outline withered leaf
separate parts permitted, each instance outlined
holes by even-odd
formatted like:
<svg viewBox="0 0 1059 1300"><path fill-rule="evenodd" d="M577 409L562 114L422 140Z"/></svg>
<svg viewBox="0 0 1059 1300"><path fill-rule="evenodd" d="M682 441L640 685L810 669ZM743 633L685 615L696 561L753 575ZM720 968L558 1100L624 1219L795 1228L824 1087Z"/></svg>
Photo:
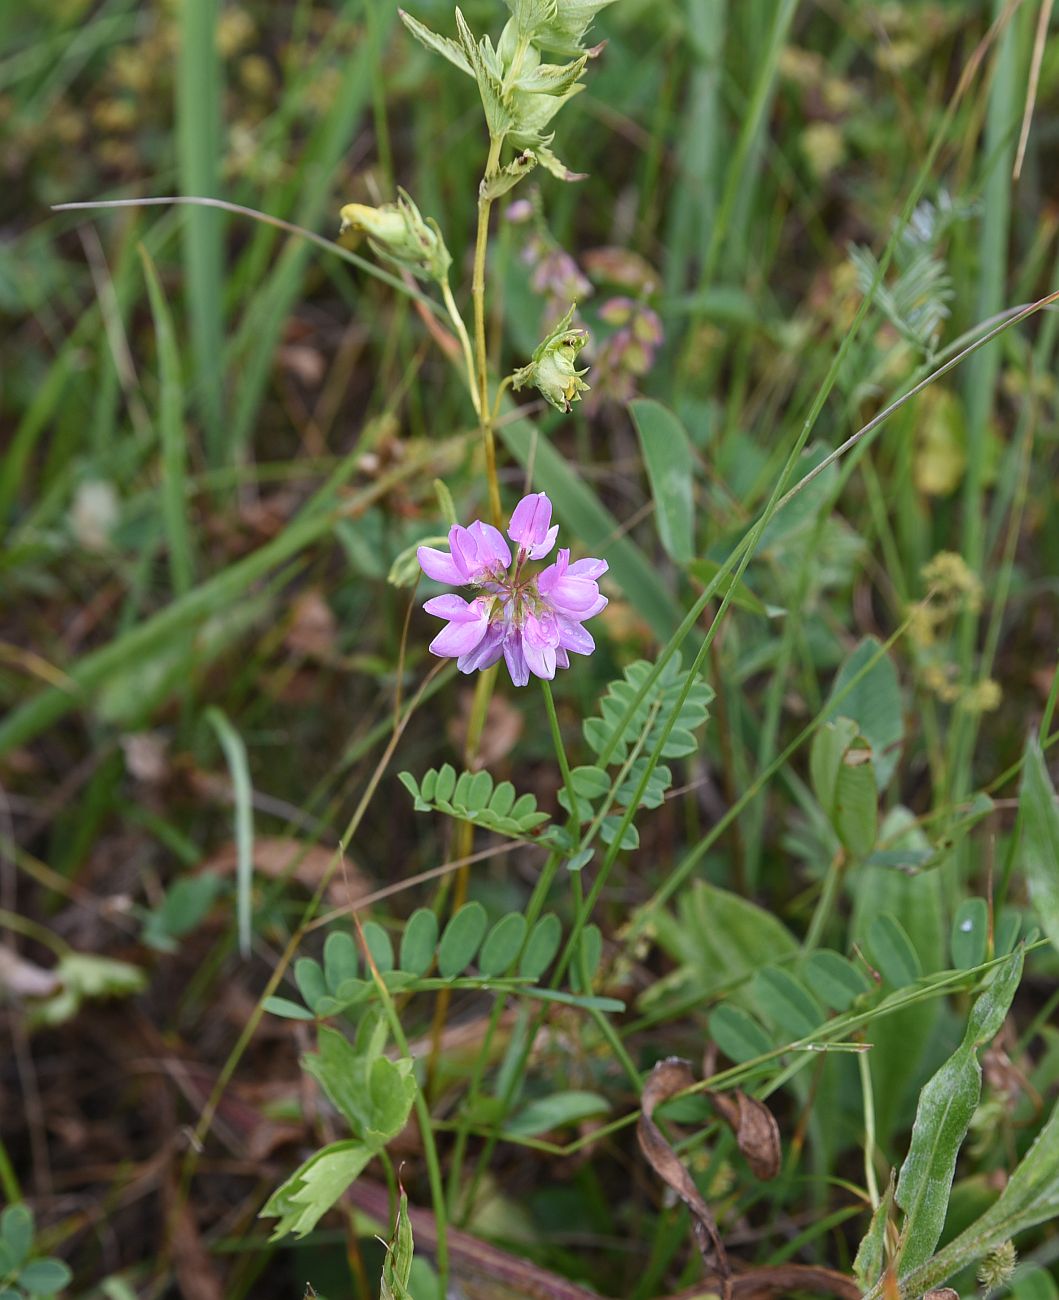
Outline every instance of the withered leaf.
<svg viewBox="0 0 1059 1300"><path fill-rule="evenodd" d="M681 1058L672 1057L656 1063L645 1085L641 1101L642 1111L637 1128L638 1141L644 1155L656 1173L680 1196L691 1212L695 1239L706 1263L721 1279L723 1296L728 1300L731 1295L730 1270L726 1252L711 1212L686 1168L666 1141L653 1118L655 1109L666 1100L691 1086L695 1081L689 1063Z"/></svg>
<svg viewBox="0 0 1059 1300"><path fill-rule="evenodd" d="M735 1135L738 1145L756 1177L766 1181L776 1177L780 1170L782 1161L781 1141L778 1125L772 1113L764 1103L740 1090L707 1093L713 1105Z"/></svg>

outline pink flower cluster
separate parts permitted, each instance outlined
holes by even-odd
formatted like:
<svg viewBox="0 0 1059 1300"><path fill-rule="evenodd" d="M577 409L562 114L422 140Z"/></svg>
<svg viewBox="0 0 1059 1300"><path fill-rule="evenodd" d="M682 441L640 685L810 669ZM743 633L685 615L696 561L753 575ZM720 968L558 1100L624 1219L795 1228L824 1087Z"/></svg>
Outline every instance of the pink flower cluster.
<svg viewBox="0 0 1059 1300"><path fill-rule="evenodd" d="M427 600L424 610L448 621L428 647L436 656L457 658L457 668L465 674L490 667L503 656L515 686L527 685L530 674L552 680L557 668L569 668L569 652L590 655L596 644L582 624L605 608L608 600L599 593L597 581L609 568L605 560L588 558L571 563L569 549L559 549L555 562L533 575L524 570L528 562L543 559L555 546L559 526L551 524L552 504L544 492L524 496L512 514L507 534L517 547L514 559L501 531L478 520L466 528L456 525L449 532L450 553L425 546L418 547L418 559L424 574L440 582L480 589L472 601L451 593Z"/></svg>

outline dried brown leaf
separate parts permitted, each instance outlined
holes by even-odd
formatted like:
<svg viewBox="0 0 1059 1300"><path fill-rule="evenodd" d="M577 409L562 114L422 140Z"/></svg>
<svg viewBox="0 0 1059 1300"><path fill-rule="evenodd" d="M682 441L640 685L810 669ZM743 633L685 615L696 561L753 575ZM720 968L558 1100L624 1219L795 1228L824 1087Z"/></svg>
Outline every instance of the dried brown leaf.
<svg viewBox="0 0 1059 1300"><path fill-rule="evenodd" d="M654 1170L672 1190L678 1194L691 1211L696 1242L708 1266L719 1275L725 1300L731 1296L730 1270L726 1252L711 1212L686 1168L665 1139L652 1117L656 1108L669 1098L691 1086L695 1081L689 1063L681 1058L672 1057L656 1063L646 1083L641 1101L642 1110L637 1129L639 1144L644 1155Z"/></svg>
<svg viewBox="0 0 1059 1300"><path fill-rule="evenodd" d="M924 1295L924 1300L959 1300L959 1294L956 1290L946 1287L933 1289Z"/></svg>
<svg viewBox="0 0 1059 1300"><path fill-rule="evenodd" d="M256 871L273 879L292 871L292 878L310 890L315 889L334 861L337 850L320 845L308 845L293 837L255 837L253 845L254 866ZM370 893L370 884L348 863L344 872L336 870L330 892L339 903L355 902ZM200 870L208 870L223 874L234 871L237 863L237 850L234 842L229 842L200 864Z"/></svg>
<svg viewBox="0 0 1059 1300"><path fill-rule="evenodd" d="M780 1171L782 1160L781 1140L777 1121L764 1103L740 1090L707 1093L715 1108L734 1133L739 1147L756 1177L766 1181L775 1177Z"/></svg>

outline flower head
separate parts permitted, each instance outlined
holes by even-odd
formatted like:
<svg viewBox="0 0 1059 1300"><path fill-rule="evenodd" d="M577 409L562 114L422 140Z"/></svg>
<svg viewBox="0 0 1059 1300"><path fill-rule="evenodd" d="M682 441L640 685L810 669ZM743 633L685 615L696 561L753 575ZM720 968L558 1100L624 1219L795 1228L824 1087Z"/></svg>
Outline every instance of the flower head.
<svg viewBox="0 0 1059 1300"><path fill-rule="evenodd" d="M425 221L415 203L405 191L400 190L397 202L376 207L354 203L345 205L340 212L342 223L340 233L364 234L377 256L422 279L442 281L447 275L451 259L436 223L431 219Z"/></svg>
<svg viewBox="0 0 1059 1300"><path fill-rule="evenodd" d="M591 655L596 643L582 624L605 608L608 600L600 594L597 581L609 568L603 559L586 558L571 563L569 549L560 549L554 562L538 573L527 573L526 564L550 555L557 539L558 525L551 525L552 504L544 492L524 496L511 515L507 535L516 546L515 557L499 530L478 520L466 528L456 525L449 531L449 552L423 545L417 550L421 570L435 580L478 590L471 600L450 593L426 601L425 611L447 621L428 648L438 656L456 658L459 671L469 673L489 667L503 657L515 686L526 685L531 673L542 678L553 679L556 669L569 667L569 652Z"/></svg>
<svg viewBox="0 0 1059 1300"><path fill-rule="evenodd" d="M572 402L579 400L582 392L589 391L589 387L580 377L587 372L587 368L578 370L575 363L579 353L588 341L588 332L582 328L571 328L575 306L571 306L566 315L535 349L530 364L517 370L512 377L512 385L515 391L527 386L535 386L551 405L564 412L569 411Z"/></svg>

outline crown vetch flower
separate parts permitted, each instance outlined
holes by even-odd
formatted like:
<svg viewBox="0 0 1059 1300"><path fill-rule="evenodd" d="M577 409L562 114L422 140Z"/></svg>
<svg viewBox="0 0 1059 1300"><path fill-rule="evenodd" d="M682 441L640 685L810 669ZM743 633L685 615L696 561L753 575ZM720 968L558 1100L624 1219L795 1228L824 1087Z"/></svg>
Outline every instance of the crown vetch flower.
<svg viewBox="0 0 1059 1300"><path fill-rule="evenodd" d="M424 604L425 611L447 621L428 649L440 657L456 657L458 670L468 673L487 668L504 658L515 686L526 685L531 674L552 680L557 668L569 668L569 652L588 656L596 645L583 623L603 610L609 602L599 593L598 580L609 568L603 559L587 558L571 563L569 549L559 549L555 561L538 573L527 573L526 564L549 556L557 541L558 525L551 525L552 504L544 492L523 497L512 513L507 535L516 545L515 557L499 530L478 520L466 528L456 525L449 531L449 553L425 545L417 549L422 572L438 581L475 588L479 593L469 600L453 593L434 597Z"/></svg>

